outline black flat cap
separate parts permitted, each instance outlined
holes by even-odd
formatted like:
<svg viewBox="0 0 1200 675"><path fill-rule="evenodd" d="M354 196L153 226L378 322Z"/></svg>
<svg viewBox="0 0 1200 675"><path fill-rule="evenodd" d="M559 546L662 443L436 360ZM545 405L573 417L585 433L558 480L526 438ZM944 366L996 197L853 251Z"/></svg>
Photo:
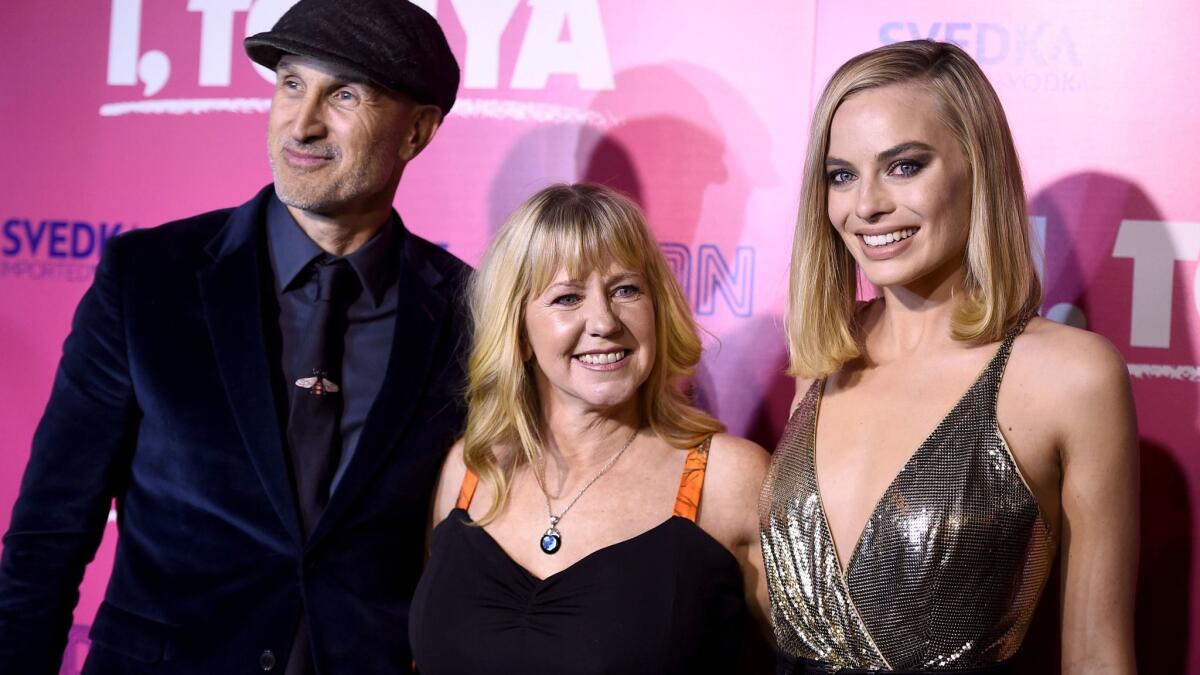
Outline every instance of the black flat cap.
<svg viewBox="0 0 1200 675"><path fill-rule="evenodd" d="M289 54L316 58L350 68L366 76L376 84L408 95L418 102L437 105L446 115L455 102L460 76L459 66L437 21L425 11L406 0L300 0L282 16L270 31L259 33L245 39L244 46L249 57L258 64L274 70L282 57Z"/></svg>

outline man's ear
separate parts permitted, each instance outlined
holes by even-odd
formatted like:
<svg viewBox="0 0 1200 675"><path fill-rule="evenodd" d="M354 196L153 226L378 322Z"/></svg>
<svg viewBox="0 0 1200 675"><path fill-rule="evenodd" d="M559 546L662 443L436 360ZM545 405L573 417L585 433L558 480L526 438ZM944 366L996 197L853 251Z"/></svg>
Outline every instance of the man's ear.
<svg viewBox="0 0 1200 675"><path fill-rule="evenodd" d="M413 104L401 149L401 159L406 162L416 157L431 141L439 128L442 121L442 112L437 106L425 104Z"/></svg>

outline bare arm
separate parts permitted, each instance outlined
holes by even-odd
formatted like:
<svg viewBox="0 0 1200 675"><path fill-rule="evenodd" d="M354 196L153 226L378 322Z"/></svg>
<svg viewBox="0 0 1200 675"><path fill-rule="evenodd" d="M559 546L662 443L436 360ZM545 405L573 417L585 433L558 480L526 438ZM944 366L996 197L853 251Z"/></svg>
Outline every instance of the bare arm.
<svg viewBox="0 0 1200 675"><path fill-rule="evenodd" d="M1115 349L1101 338L1089 335L1078 355L1082 366L1067 369L1067 397L1057 405L1062 412L1060 451L1062 466L1062 581L1062 672L1066 675L1135 674L1133 634L1134 598L1138 544L1138 440L1132 397L1125 364Z"/></svg>
<svg viewBox="0 0 1200 675"><path fill-rule="evenodd" d="M443 463L430 508L430 520L428 524L426 540L426 551L427 555L433 528L445 518L455 506L466 470L463 460L463 442L460 438L450 449Z"/></svg>
<svg viewBox="0 0 1200 675"><path fill-rule="evenodd" d="M720 433L714 438L710 452L700 515L698 523L733 553L741 568L746 602L756 629L756 636L761 647L769 646L772 638L769 621L770 610L759 533L758 498L769 463L769 454L754 442Z"/></svg>
<svg viewBox="0 0 1200 675"><path fill-rule="evenodd" d="M755 538L746 548L745 557L739 557L743 572L743 576L746 592L746 600L750 609L752 618L760 632L765 636L768 641L773 641L773 635L770 626L770 606L765 575L765 569L762 550L758 537L757 519L755 519Z"/></svg>

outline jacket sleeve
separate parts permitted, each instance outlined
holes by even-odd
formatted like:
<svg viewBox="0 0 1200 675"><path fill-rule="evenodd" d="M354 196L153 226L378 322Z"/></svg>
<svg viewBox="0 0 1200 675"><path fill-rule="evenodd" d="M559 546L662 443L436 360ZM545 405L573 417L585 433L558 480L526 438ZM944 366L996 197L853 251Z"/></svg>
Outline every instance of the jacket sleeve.
<svg viewBox="0 0 1200 675"><path fill-rule="evenodd" d="M140 415L132 389L123 315L124 291L119 271L123 237L111 239L96 269L95 279L77 308L54 381L49 403L34 435L31 452L0 558L0 673L55 675L59 669L84 571L101 541L111 503L126 479Z"/></svg>

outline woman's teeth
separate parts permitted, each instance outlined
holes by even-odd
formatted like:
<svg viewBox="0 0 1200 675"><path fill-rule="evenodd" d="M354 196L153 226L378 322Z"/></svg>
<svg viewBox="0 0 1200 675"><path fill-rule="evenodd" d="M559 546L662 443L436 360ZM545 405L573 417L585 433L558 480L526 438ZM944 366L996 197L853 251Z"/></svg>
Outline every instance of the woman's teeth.
<svg viewBox="0 0 1200 675"><path fill-rule="evenodd" d="M897 231L878 235L862 235L864 242L869 246L876 247L883 246L906 239L916 233L917 228L908 228Z"/></svg>
<svg viewBox="0 0 1200 675"><path fill-rule="evenodd" d="M591 365L602 365L614 363L621 360L627 356L628 350L621 350L617 352L589 354L584 354L577 357L581 362Z"/></svg>

